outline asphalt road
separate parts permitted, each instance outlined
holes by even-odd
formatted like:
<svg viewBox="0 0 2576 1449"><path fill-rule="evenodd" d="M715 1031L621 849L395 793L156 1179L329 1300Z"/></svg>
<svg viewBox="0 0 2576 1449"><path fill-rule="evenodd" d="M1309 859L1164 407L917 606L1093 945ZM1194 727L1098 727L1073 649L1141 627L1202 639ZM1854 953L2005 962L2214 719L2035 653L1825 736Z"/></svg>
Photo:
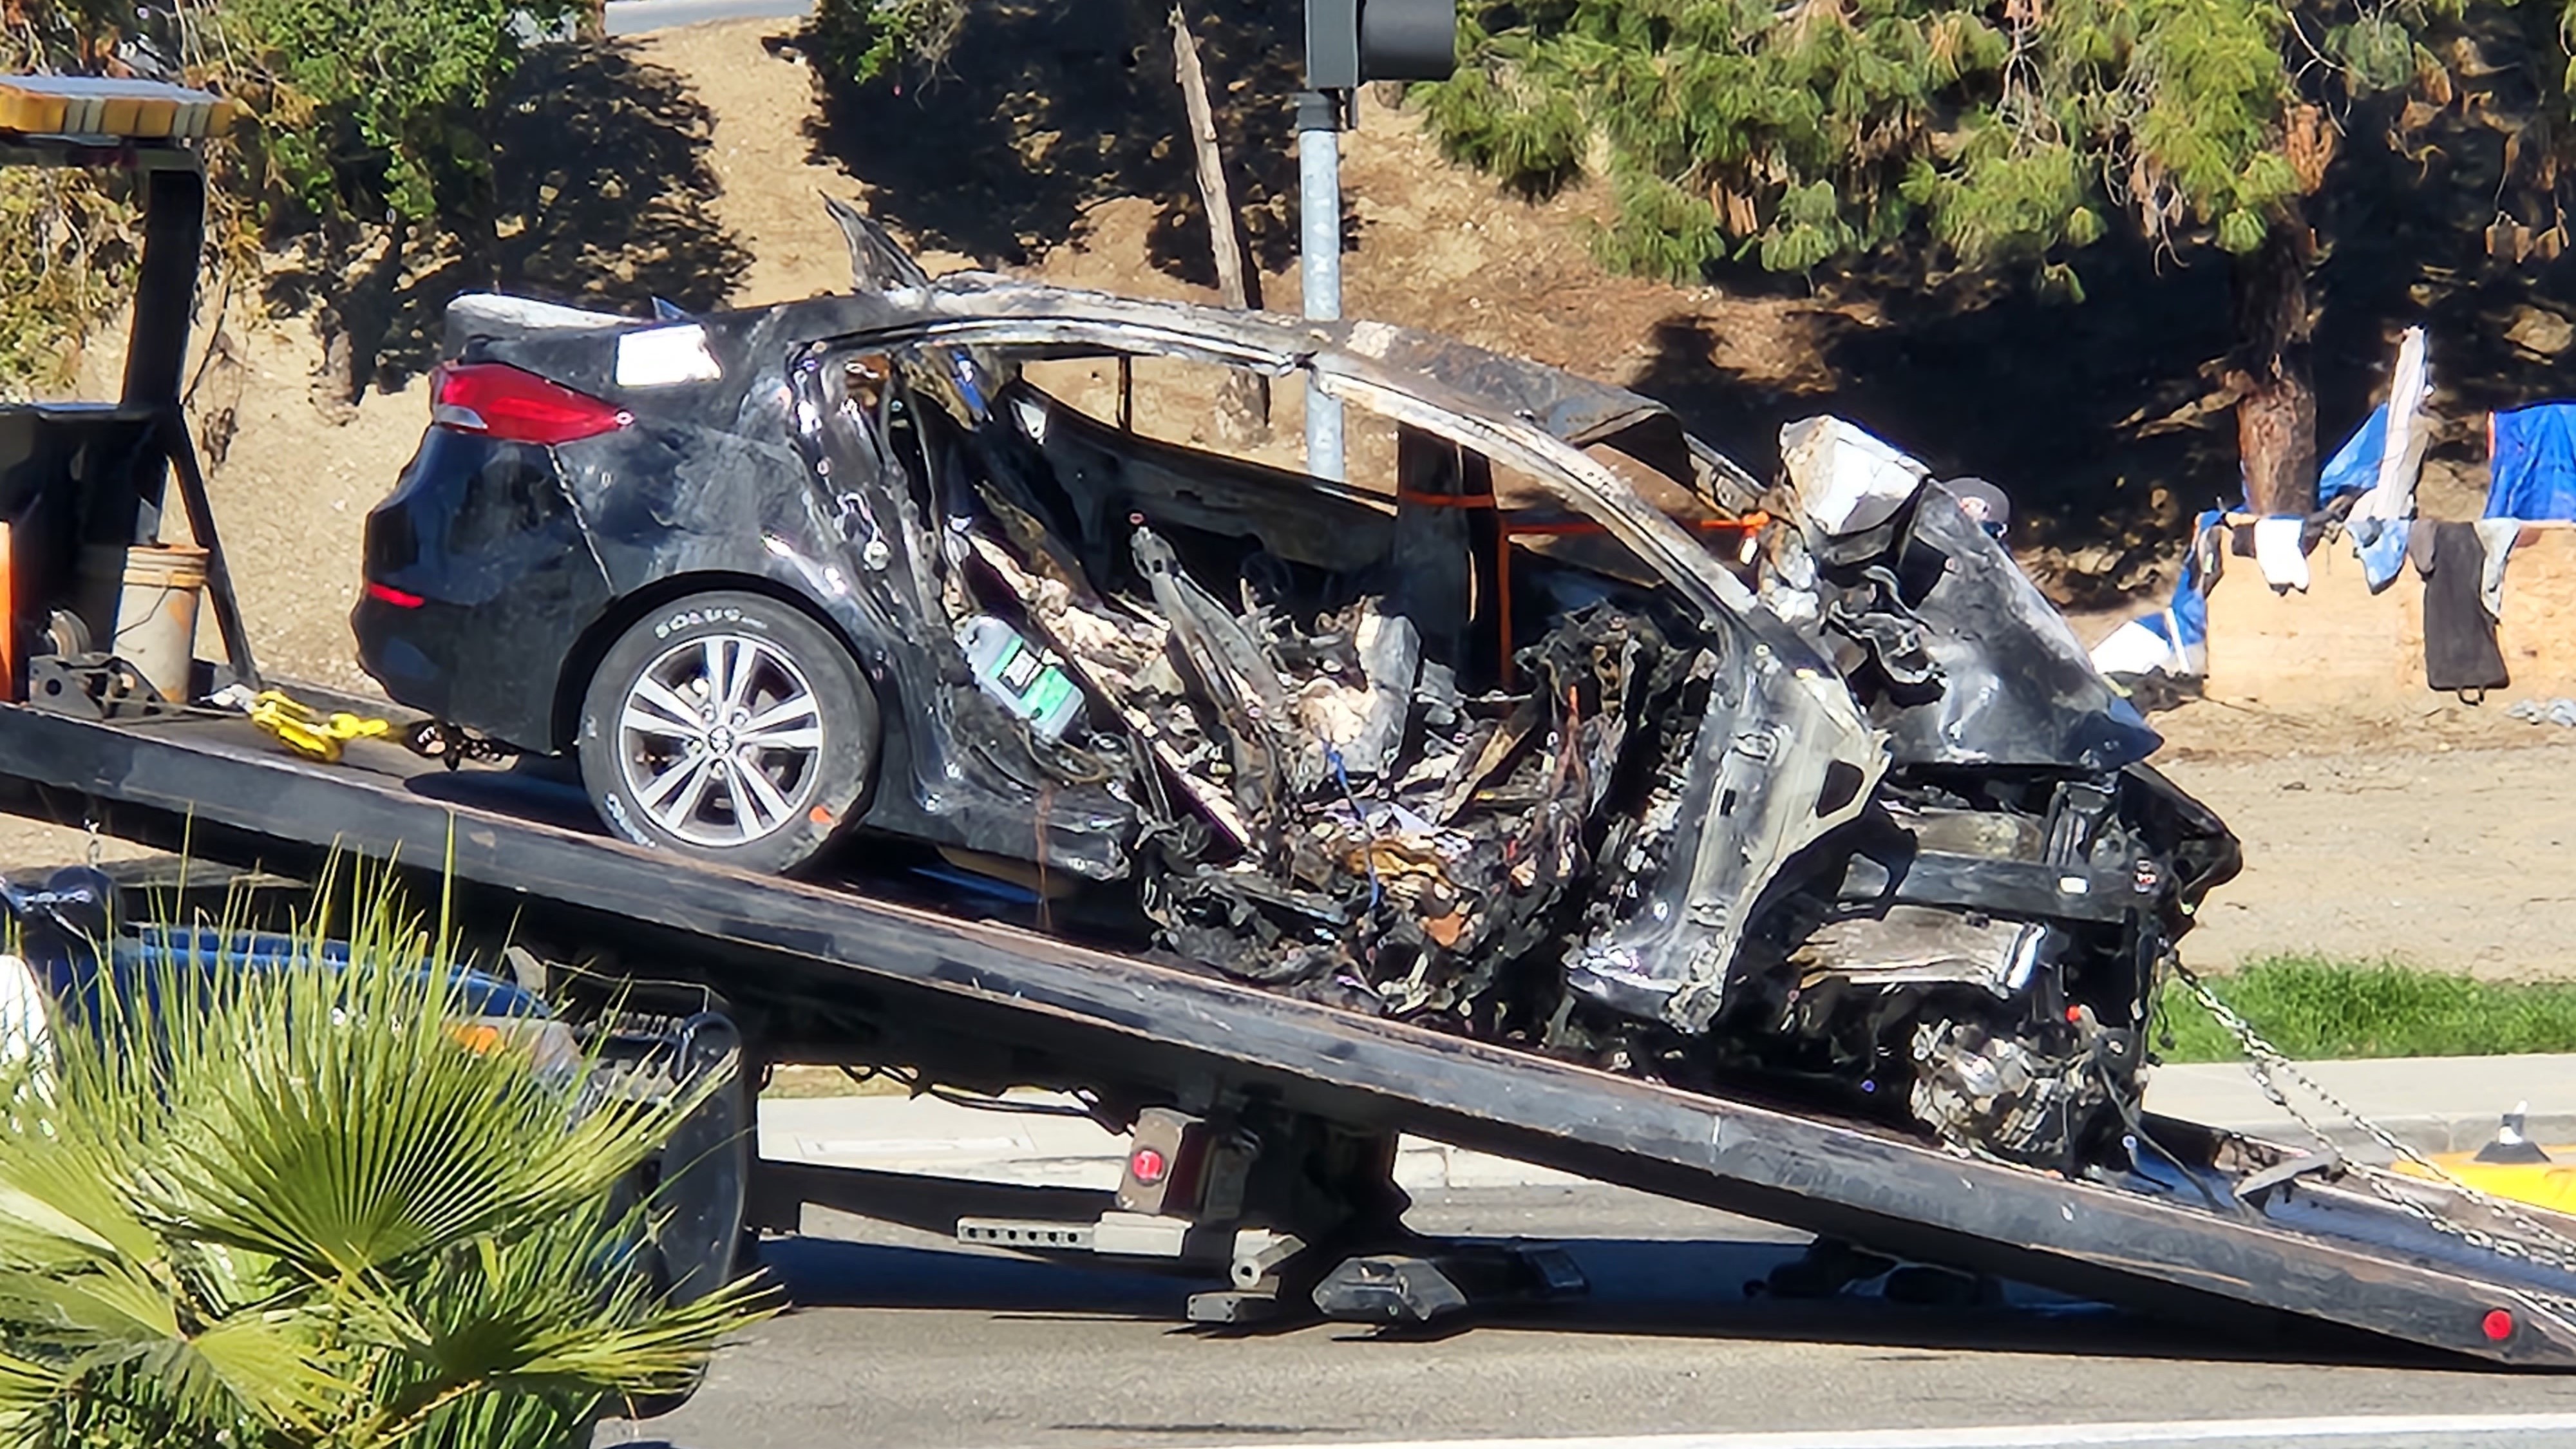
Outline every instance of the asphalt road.
<svg viewBox="0 0 2576 1449"><path fill-rule="evenodd" d="M2505 1375L2318 1340L2251 1342L2208 1324L2153 1323L2092 1307L2024 1300L1993 1308L1926 1308L1856 1298L1819 1303L1744 1298L1743 1284L1795 1252L1796 1238L1758 1224L1605 1188L1480 1190L1424 1201L1413 1219L1425 1231L1565 1240L1593 1284L1585 1302L1428 1336L1386 1335L1343 1324L1227 1337L1180 1324L1186 1283L1147 1273L1058 1266L966 1252L917 1234L834 1219L841 1241L813 1237L770 1243L765 1257L797 1306L723 1355L701 1394L679 1413L646 1424L609 1426L602 1440L708 1449L1031 1449L1593 1439L1593 1449L1939 1449L1946 1445L2210 1444L2378 1449L2440 1442L2489 1446L2576 1445L2576 1378Z"/></svg>
<svg viewBox="0 0 2576 1449"><path fill-rule="evenodd" d="M799 17L811 13L813 0L612 0L606 7L606 30L612 36L637 34L712 20Z"/></svg>

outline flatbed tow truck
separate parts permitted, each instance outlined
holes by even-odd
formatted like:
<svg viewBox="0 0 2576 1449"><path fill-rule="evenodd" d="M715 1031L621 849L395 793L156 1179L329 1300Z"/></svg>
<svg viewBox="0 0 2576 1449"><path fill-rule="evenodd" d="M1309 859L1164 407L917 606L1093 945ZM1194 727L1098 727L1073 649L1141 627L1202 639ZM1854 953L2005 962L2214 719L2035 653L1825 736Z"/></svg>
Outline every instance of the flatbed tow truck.
<svg viewBox="0 0 2576 1449"><path fill-rule="evenodd" d="M13 655L15 702L0 704L0 809L300 883L323 879L336 857L389 863L447 901L468 938L579 969L550 981L692 1020L741 1064L693 1238L711 1262L729 1261L745 1228L796 1231L801 1206L818 1204L1029 1251L1110 1253L1228 1273L1234 1287L1193 1300L1193 1317L1220 1323L1315 1313L1392 1322L1578 1288L1561 1255L1408 1235L1391 1169L1397 1134L1409 1132L1790 1226L1881 1254L2207 1323L2339 1329L2501 1365L2576 1368L2576 1222L2429 1182L2167 1119L2138 1123L2162 1164L2116 1187L1960 1153L1897 1130L1747 1096L1694 1093L1267 993L1180 962L1109 953L1004 919L1013 908L939 891L897 868L817 884L743 873L629 845L602 833L579 792L535 770L430 762L389 739L353 740L330 762L293 756L236 709L167 703L103 650ZM187 140L149 134L18 136L0 162L121 168L150 202L125 397L112 407L0 407L0 517L9 520L12 605L21 619L71 598L82 545L150 543L174 482L207 569L225 661L200 664L190 699L277 686L309 704L378 713L382 707L261 678L178 401L202 221L203 172ZM1134 1133L1125 1180L1115 1194L962 1184L756 1159L749 1144L748 1095L783 1061L907 1068L950 1089L1056 1088Z"/></svg>

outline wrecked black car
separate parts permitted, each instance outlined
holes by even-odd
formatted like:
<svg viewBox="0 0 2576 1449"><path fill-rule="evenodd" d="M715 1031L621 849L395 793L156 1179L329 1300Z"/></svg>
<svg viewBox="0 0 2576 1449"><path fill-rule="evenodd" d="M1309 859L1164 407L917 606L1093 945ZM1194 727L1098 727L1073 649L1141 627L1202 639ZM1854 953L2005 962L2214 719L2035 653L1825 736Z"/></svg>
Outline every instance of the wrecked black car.
<svg viewBox="0 0 2576 1449"><path fill-rule="evenodd" d="M1919 464L1830 419L1788 429L1786 478L1767 490L1641 396L1427 335L1370 322L1321 323L895 268L855 294L701 317L643 320L479 295L452 305L432 424L397 492L370 516L357 629L364 664L394 697L465 737L573 761L603 822L631 841L764 871L805 868L851 837L929 842L967 866L1125 896L1149 948L1275 989L1676 1082L1749 1081L1930 1129L1962 1149L2063 1166L2111 1144L2134 1109L2159 971L2202 893L2235 872L2235 843L2216 819L2141 763L2158 743L2007 554ZM1078 407L1043 384L1051 369L1133 370L1179 361L1298 381L1379 420L1391 443L1353 485L1144 433L1117 407Z"/></svg>

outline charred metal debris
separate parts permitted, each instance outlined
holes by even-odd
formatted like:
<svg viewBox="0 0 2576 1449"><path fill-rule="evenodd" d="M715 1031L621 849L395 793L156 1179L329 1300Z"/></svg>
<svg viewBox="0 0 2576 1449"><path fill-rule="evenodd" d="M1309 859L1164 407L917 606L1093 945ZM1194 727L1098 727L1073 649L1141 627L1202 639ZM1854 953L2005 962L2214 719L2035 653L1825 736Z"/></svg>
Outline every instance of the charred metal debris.
<svg viewBox="0 0 2576 1449"><path fill-rule="evenodd" d="M850 509L853 535L961 645L947 697L987 765L1040 786L1044 821L1072 795L1101 830L1054 862L1091 878L1128 877L1160 950L1281 991L1675 1081L1763 1081L1926 1126L1964 1149L2061 1164L2102 1148L2134 1116L2158 969L2199 893L2234 871L2234 844L2216 820L2141 765L2156 739L2090 666L2059 615L1918 463L1829 418L1790 428L1788 475L1766 496L1693 442L1664 481L1736 530L1694 541L1720 607L1699 606L1652 562L1597 548L1523 549L1499 538L1487 458L1405 416L1393 500L1116 433L1011 376L1008 355L940 347L844 362L842 409L873 405L875 429L922 485L892 520ZM995 638L1014 654L1002 679L971 657ZM1067 709L1034 703L1058 679L1079 697ZM1670 421L1637 399L1620 424Z"/></svg>
<svg viewBox="0 0 2576 1449"><path fill-rule="evenodd" d="M1058 928L1315 1000L1668 1081L1783 1092L1928 1130L1961 1149L2056 1165L2128 1151L2159 973L2202 894L2237 868L2225 827L2143 764L2158 742L2003 548L1918 461L1833 418L1785 429L1783 476L1765 487L1638 395L1436 337L1369 322L1315 323L962 275L929 282L899 268L848 295L690 321L683 383L619 382L639 324L503 301L450 308L451 350L597 391L638 422L553 453L576 507L546 516L568 576L546 596L579 602L713 576L756 579L831 623L874 695L862 825L1034 894ZM1393 425L1394 455L1353 486L1149 436L1120 408L1080 409L1040 388L1041 363L1151 360L1293 376ZM512 696L442 715L534 749L550 731Z"/></svg>

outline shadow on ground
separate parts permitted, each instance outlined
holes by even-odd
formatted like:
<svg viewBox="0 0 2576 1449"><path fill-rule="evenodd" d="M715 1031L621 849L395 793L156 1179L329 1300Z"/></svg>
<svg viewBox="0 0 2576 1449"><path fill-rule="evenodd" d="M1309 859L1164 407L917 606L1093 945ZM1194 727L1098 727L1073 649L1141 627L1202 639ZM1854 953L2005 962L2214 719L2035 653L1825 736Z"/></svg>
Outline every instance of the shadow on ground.
<svg viewBox="0 0 2576 1449"><path fill-rule="evenodd" d="M1113 197L1148 197L1158 209L1148 248L1157 268L1205 285L1214 281L1205 217L1199 202L1164 5L1135 0L1004 0L976 11L971 32L935 73L865 86L824 83L815 149L869 187L870 206L926 247L963 253L985 264L1021 265L1084 233L1088 209ZM1296 169L1290 138L1302 11L1295 0L1203 0L1188 7L1239 209L1262 267L1283 267L1294 252Z"/></svg>
<svg viewBox="0 0 2576 1449"><path fill-rule="evenodd" d="M377 255L341 303L352 345L351 377L395 389L435 361L444 306L461 292L493 288L608 311L645 314L656 296L688 309L718 306L749 257L713 212L719 184L706 158L714 118L678 72L642 60L628 43L542 45L529 52L495 114L488 238L386 263L380 231L366 243ZM269 284L271 303L292 311L319 297L325 278L318 263L282 271Z"/></svg>
<svg viewBox="0 0 2576 1449"><path fill-rule="evenodd" d="M2086 255L2089 302L2046 299L2030 286L2006 285L1972 306L1943 295L1895 293L1878 297L1875 323L1825 304L1797 315L1822 365L1813 376L1787 387L1755 381L1712 363L1717 337L1704 317L1679 312L1656 326L1649 355L1629 384L1672 407L1691 428L1764 478L1776 472L1781 424L1825 411L1840 415L1916 453L1942 477L1983 476L2003 485L2016 501L2016 544L2060 551L2100 546L2082 583L2112 594L2136 586L2145 570L2169 550L2186 510L2215 493L2236 467L2233 430L2223 412L2203 426L2163 422L2210 390L2200 368L2227 347L2227 277L2219 264L2155 267L2143 249L2105 247Z"/></svg>
<svg viewBox="0 0 2576 1449"><path fill-rule="evenodd" d="M1800 1253L1796 1245L1758 1241L1599 1238L1564 1240L1591 1286L1584 1299L1463 1317L1428 1330L1388 1331L1348 1323L1325 1328L1344 1336L1418 1339L1514 1329L1697 1338L1848 1343L1934 1353L1970 1351L2259 1362L2417 1365L2454 1362L2309 1325L2207 1317L2173 1325L2017 1288L2010 1303L1988 1306L1902 1304L1867 1295L1800 1301L1747 1295L1746 1286ZM1174 1332L1240 1336L1312 1330L1312 1322L1212 1331L1183 1324L1187 1295L1223 1285L1175 1275L887 1244L794 1237L763 1244L762 1261L799 1312L839 1308L972 1310L1018 1319L1169 1321Z"/></svg>

